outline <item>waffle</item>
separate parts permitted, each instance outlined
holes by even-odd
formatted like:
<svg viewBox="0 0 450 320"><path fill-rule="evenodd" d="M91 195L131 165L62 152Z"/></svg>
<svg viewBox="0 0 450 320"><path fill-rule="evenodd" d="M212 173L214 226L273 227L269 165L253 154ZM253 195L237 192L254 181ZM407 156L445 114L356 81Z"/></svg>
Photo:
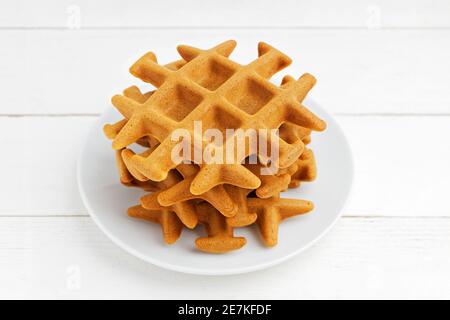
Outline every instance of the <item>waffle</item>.
<svg viewBox="0 0 450 320"><path fill-rule="evenodd" d="M316 176L316 166L313 151L305 146L310 143L312 131L323 131L327 125L300 103L315 83L313 75L305 74L297 80L289 76L284 77L281 84L277 86L269 81L271 76L291 63L290 58L267 44L261 42L258 47L258 58L249 64L242 66L228 58L235 46L235 41L228 41L208 50L203 50L188 46L179 46L178 51L183 59L161 66L153 53L147 53L130 68L130 72L138 78L155 86L156 90L143 93L135 86L127 88L122 95L113 96L112 103L124 118L113 124L106 124L103 129L107 138L112 140L121 184L141 188L146 194L141 197L140 204L128 209L129 216L160 224L165 243L174 244L184 228L193 229L199 224L205 228L206 235L195 240L195 247L201 251L211 253L224 253L242 248L246 243L246 238L234 236L235 230L254 224L258 225L264 245L273 246L278 243L278 226L285 218L310 212L313 208L311 201L280 198L280 193L289 188L298 187L304 181L313 181ZM279 160L276 173L263 175L261 169L267 168L271 159L258 149L246 144L244 154L235 155L231 164L211 164L199 162L195 159L183 159L175 163L170 156L176 144L169 137L175 129L183 129L194 135L194 121L202 121L206 128L229 129L279 129L279 135L267 137L266 141L260 142L270 145L271 139L277 139L279 144ZM191 150L206 148L209 142L196 135L190 146ZM237 136L233 136L217 147L225 149ZM136 142L143 150L137 154L132 148ZM247 163L252 156L256 163Z"/></svg>
<svg viewBox="0 0 450 320"><path fill-rule="evenodd" d="M200 221L205 227L207 237L200 237L195 240L195 245L199 250L210 253L223 253L239 249L246 244L246 239L243 237L235 237L233 234L233 228L227 223L226 218L213 207L206 203L198 204L198 213Z"/></svg>
<svg viewBox="0 0 450 320"><path fill-rule="evenodd" d="M312 150L307 148L300 156L299 159L290 166L288 168L280 170L276 175L260 175L261 169L264 166L260 164L248 165L245 166L256 175L258 175L261 181L260 187L256 189L256 195L260 198L268 198L276 196L281 192L285 191L289 188L294 188L299 187L302 181L310 182L315 180L317 173L315 158Z"/></svg>
<svg viewBox="0 0 450 320"><path fill-rule="evenodd" d="M182 201L175 203L171 205L162 206L157 200L158 192L152 193L146 196L141 199L141 204L145 209L154 210L162 210L169 209L174 212L185 226L191 229L195 227L198 223L198 219L195 207L195 203L191 201ZM177 184L180 180L179 176L173 171L169 173L167 178L162 182L160 182L160 188L165 189L169 188Z"/></svg>
<svg viewBox="0 0 450 320"><path fill-rule="evenodd" d="M259 58L246 66L242 66L227 58L235 46L235 41L227 41L209 50L202 50L187 46L179 46L178 51L187 62L183 67L175 71L158 64L154 53L147 53L131 67L130 72L142 80L150 83L159 88L142 104L124 95L113 96L112 102L125 117L129 119L113 140L113 149L120 150L146 136L153 136L162 143L147 157L137 156L132 158L137 169L144 175L154 181L164 180L168 172L179 164L171 159L172 150L178 143L170 139L169 135L176 129L185 129L193 135L194 121L201 121L208 128L258 129L277 128L286 121L312 130L323 131L327 125L300 103L316 82L313 76L305 74L296 81L286 77L281 87L277 87L267 80L278 71L290 64L291 60L281 52L264 43L260 43L258 48ZM251 150L247 150L241 159L236 158L233 164L201 164L200 169L191 183L190 190L193 194L201 194L220 184L231 184L242 188L253 189L259 187L260 179L244 167L241 163L249 154ZM279 138L280 159L278 164L281 168L290 166L299 156L303 150L304 143L300 140L290 144ZM202 140L199 144L204 147L209 143Z"/></svg>
<svg viewBox="0 0 450 320"><path fill-rule="evenodd" d="M278 197L274 197L269 199L251 198L248 199L248 208L256 212L258 217L257 220L257 224L260 230L261 235L264 242L267 246L275 246L278 242L278 227L280 222L284 219L298 215L307 213L313 210L314 206L312 202L308 201L293 199L281 199Z"/></svg>
<svg viewBox="0 0 450 320"><path fill-rule="evenodd" d="M141 219L155 223L160 223L162 231L164 240L167 244L171 244L175 242L180 236L183 228L183 225L175 213L169 210L148 210L139 205L132 207L128 209L128 215L131 217Z"/></svg>
<svg viewBox="0 0 450 320"><path fill-rule="evenodd" d="M190 190L190 186L198 169L194 169L190 174L184 174L184 179L170 188L160 192L157 196L159 203L165 206L172 205L176 203L194 199L200 199L208 202L218 210L226 217L233 217L237 212L238 208L234 201L225 189L223 184L216 186L200 195L193 194ZM179 166L178 169L182 172L186 172L186 166Z"/></svg>

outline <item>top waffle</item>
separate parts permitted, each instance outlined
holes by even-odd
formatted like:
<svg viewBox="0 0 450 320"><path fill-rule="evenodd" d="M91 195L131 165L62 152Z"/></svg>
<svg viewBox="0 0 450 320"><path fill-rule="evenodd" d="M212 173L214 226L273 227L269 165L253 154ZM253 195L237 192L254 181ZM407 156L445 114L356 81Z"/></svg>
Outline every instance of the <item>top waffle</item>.
<svg viewBox="0 0 450 320"><path fill-rule="evenodd" d="M286 122L311 130L320 131L326 129L326 124L302 105L302 101L315 83L314 77L306 73L296 80L290 77L285 77L281 86L277 86L269 81L270 77L291 63L290 58L267 44L261 42L258 47L258 58L247 65L241 65L228 58L237 43L228 41L208 50L203 50L187 46L179 46L178 51L184 60L179 62L176 67L158 65L154 53L148 53L138 60L130 69L131 73L142 80L150 83L157 88L145 101L140 102L123 95L115 95L112 100L115 107L128 119L113 140L113 149L120 150L140 140L144 137L152 137L160 143L151 153L142 155L133 155L129 160L140 174L153 181L161 181L166 179L168 172L179 164L174 162L171 155L178 142L171 139L170 134L176 129L186 129L193 137L192 148L205 147L210 141L204 141L202 137L194 136L194 121L201 121L204 130L211 128L219 129L225 133L225 129L276 129ZM233 163L219 164L198 163L200 167L190 185L190 192L195 195L203 194L217 185L228 184L247 189L257 189L261 183L260 178L243 165L243 160L255 152L263 165L266 160L258 151L247 147L244 154L235 155ZM304 150L303 140L286 141L278 136L267 139L279 139L279 168L286 168L295 163ZM221 148L227 146L227 139Z"/></svg>

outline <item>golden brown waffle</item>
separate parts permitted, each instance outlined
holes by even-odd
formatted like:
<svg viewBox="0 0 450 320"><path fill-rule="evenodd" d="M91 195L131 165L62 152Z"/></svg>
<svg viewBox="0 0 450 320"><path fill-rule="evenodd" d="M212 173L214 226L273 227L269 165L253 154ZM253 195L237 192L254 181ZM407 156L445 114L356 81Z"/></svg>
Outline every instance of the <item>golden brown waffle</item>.
<svg viewBox="0 0 450 320"><path fill-rule="evenodd" d="M246 239L242 237L234 237L233 232L233 228L227 224L225 217L221 214L213 207L206 203L198 204L198 213L200 222L204 225L208 236L206 237L197 238L195 242L197 248L202 251L210 253L223 253L242 248L246 243Z"/></svg>
<svg viewBox="0 0 450 320"><path fill-rule="evenodd" d="M274 197L269 199L251 198L248 199L248 208L256 212L258 216L257 220L257 224L260 230L261 235L264 242L267 246L275 246L278 242L278 227L280 222L285 219L294 216L310 212L314 207L312 202L308 201L293 199L282 199L278 197Z"/></svg>
<svg viewBox="0 0 450 320"><path fill-rule="evenodd" d="M234 200L238 208L236 214L232 217L228 217L226 220L227 224L232 227L242 227L247 226L252 224L257 220L257 216L255 212L249 212L247 204L247 197L250 191L250 190L230 185L228 185L225 187L228 193Z"/></svg>
<svg viewBox="0 0 450 320"><path fill-rule="evenodd" d="M161 210L168 209L176 213L178 217L185 226L191 229L197 225L198 220L195 208L195 203L191 201L182 201L175 203L171 205L163 206L157 201L158 192L156 192L145 196L141 198L141 204L145 209L156 210ZM177 184L181 179L175 172L171 171L163 182L160 182L160 189L166 189L171 187Z"/></svg>
<svg viewBox="0 0 450 320"><path fill-rule="evenodd" d="M261 181L261 185L256 190L256 195L261 198L269 198L275 195L277 195L281 192L286 190L291 180L291 177L287 171L287 169L281 169L277 174L271 175L261 175L261 169L265 167L259 163L257 164L246 164L246 167L256 175L258 176Z"/></svg>
<svg viewBox="0 0 450 320"><path fill-rule="evenodd" d="M123 115L125 119L120 120L114 124L106 124L103 129L106 136L110 139L115 139L119 131L124 127L128 120L131 114L127 109L123 109L117 108L119 112ZM131 86L123 91L123 95L128 98L133 100L141 104L145 103L148 99L154 92L153 90L143 94L136 86ZM182 67L186 62L183 60L178 60L165 65L165 69L166 68L170 70L175 71ZM145 140L139 139L136 141L141 144L145 145ZM147 138L154 139L151 136Z"/></svg>
<svg viewBox="0 0 450 320"><path fill-rule="evenodd" d="M287 168L285 169L280 169L278 173L274 175L261 175L260 173L263 166L259 164L252 165L248 164L245 166L261 179L261 186L256 189L256 195L260 198L268 198L279 195L279 193L285 191L289 188L294 188L299 187L301 182L310 182L315 180L317 173L315 158L312 150L307 148L306 148L297 161Z"/></svg>
<svg viewBox="0 0 450 320"><path fill-rule="evenodd" d="M198 170L194 165L185 165L181 164L177 168L185 178L169 188L157 193L158 201L161 205L168 206L181 202L194 199L200 199L208 202L218 210L226 217L233 217L237 212L237 206L231 196L228 194L223 185L216 186L202 194L198 195L193 194L190 190L190 186L193 179Z"/></svg>
<svg viewBox="0 0 450 320"><path fill-rule="evenodd" d="M139 78L156 86L156 90L143 93L135 86L126 89L122 96L115 96L112 101L124 118L116 123L104 126L104 134L113 141L120 180L125 185L138 187L149 193L141 197L141 205L131 207L128 212L130 216L161 224L165 243L173 243L178 239L184 226L191 229L199 223L205 227L207 236L196 239L195 246L202 251L212 253L222 253L239 249L245 245L247 239L234 236L234 228L244 227L256 223L259 227L264 243L270 247L278 242L278 224L286 218L310 212L314 205L309 201L280 198L280 192L292 187L298 187L302 181L313 181L317 175L313 151L304 147L311 141L311 131L325 130L326 124L300 104L316 81L311 75L305 74L297 80L289 76L284 77L279 87L268 81L271 76L289 64L291 59L265 43L260 43L258 48L259 58L248 65L242 66L227 58L236 45L232 40L206 51L187 46L179 46L178 50L183 59L163 66L158 65L153 52L145 55L130 68L131 73ZM267 141L258 142L270 144L270 139L279 139L280 147L279 171L270 175L262 175L261 170L267 164L268 158L248 146L241 158L234 157L234 164L211 164L173 163L170 157L174 143L169 139L172 131L179 128L188 130L192 134L194 121L202 121L206 128L231 129L279 129L279 137L269 137ZM137 154L130 148L133 143L139 143L145 150ZM257 164L249 164L242 160L257 154ZM200 139L200 144L203 149L207 142ZM222 147L231 142L232 136Z"/></svg>
<svg viewBox="0 0 450 320"><path fill-rule="evenodd" d="M264 43L260 43L258 48L259 58L248 65L242 66L227 58L235 46L235 41L227 41L209 50L202 50L187 46L178 46L178 52L188 62L181 68L174 71L158 64L153 53L146 54L131 67L130 72L145 82L149 82L158 88L143 104L125 96L118 95L113 97L112 102L125 117L129 120L113 140L113 149L120 150L146 136L152 136L162 143L147 157L135 155L132 159L141 173L153 181L163 181L169 171L177 166L171 159L171 151L178 144L168 136L176 129L185 129L193 134L194 121L202 121L206 129L211 128L223 129L227 128L244 129L278 128L286 121L313 130L321 131L325 129L325 123L300 104L315 82L315 78L306 73L296 81L286 80L281 87L277 87L267 80L274 74L290 64L291 60L281 52ZM230 184L240 187L251 189L259 187L261 181L240 163L253 151L248 148L242 159L235 159L234 164L203 164L191 184L190 189L193 194L201 194L220 184ZM303 150L303 142L300 140L290 144L280 138L279 144L280 154L279 167L288 167L297 159ZM200 144L204 147L209 143L202 140Z"/></svg>
<svg viewBox="0 0 450 320"><path fill-rule="evenodd" d="M141 219L155 223L160 223L162 231L164 240L167 244L173 244L178 239L181 234L183 227L182 221L180 221L175 213L169 210L148 210L143 208L142 206L138 205L139 206L134 206L128 209L128 215L131 217Z"/></svg>
<svg viewBox="0 0 450 320"><path fill-rule="evenodd" d="M315 159L313 151L310 149L306 149L297 161L290 168L289 174L291 175L291 179L289 184L289 188L294 188L299 187L302 181L309 182L314 181L317 175L317 171Z"/></svg>

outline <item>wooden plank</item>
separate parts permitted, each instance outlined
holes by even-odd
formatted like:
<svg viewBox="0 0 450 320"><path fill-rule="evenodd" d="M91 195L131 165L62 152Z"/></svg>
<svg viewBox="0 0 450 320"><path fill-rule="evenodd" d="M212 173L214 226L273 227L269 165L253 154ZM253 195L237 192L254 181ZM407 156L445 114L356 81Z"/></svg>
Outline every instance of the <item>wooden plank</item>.
<svg viewBox="0 0 450 320"><path fill-rule="evenodd" d="M5 150L1 161L1 175L0 190L5 195L2 200L2 213L39 215L52 214L59 212L68 214L85 212L78 190L76 180L76 163L79 153L84 142L84 136L96 119L88 117L74 118L49 118L45 117L27 118L4 118L0 119L0 140Z"/></svg>
<svg viewBox="0 0 450 320"><path fill-rule="evenodd" d="M184 1L169 0L163 1L148 1L142 0L129 3L117 0L107 1L68 0L24 1L3 0L0 5L0 27L74 27L79 20L81 27L167 27L176 26L199 27L257 27L261 26L286 27L440 27L450 27L450 4L445 0L436 0L432 2L424 0L397 1L379 0L343 0L338 2L327 0L305 1L287 0L279 2L269 0L215 1L198 0Z"/></svg>
<svg viewBox="0 0 450 320"><path fill-rule="evenodd" d="M446 138L450 136L450 117L431 117L415 116L411 117L365 116L337 116L352 145L356 166L354 196L345 213L346 215L433 216L450 216L450 209L448 203L450 150L450 146ZM0 139L4 152L0 160L0 193L5 195L0 203L0 215L62 215L87 214L79 197L76 182L76 161L87 132L96 120L96 117L0 117Z"/></svg>
<svg viewBox="0 0 450 320"><path fill-rule="evenodd" d="M450 173L450 144L446 139L450 134L450 117L379 117L338 117L338 121L342 124L353 150L355 163L355 176L354 195L347 211L348 214L359 214L382 215L387 213L406 216L419 215L435 215L450 216L450 207L447 200L450 183L449 179Z"/></svg>
<svg viewBox="0 0 450 320"><path fill-rule="evenodd" d="M175 48L177 44L186 43L207 48L229 38L238 40L239 45L232 57L242 63L247 63L256 57L257 41L264 40L290 55L294 60L293 65L273 78L278 84L283 75L288 73L297 77L306 71L314 74L319 81L311 93L331 112L358 114L391 113L450 114L450 92L447 87L450 82L450 30L367 31L363 30L232 30L178 30L101 30L79 31L0 31L0 70L0 84L7 89L2 91L3 103L0 108L0 114L89 114L102 112L109 104L110 97L131 85L137 84L147 89L151 88L127 73L130 65L148 50L154 50L162 63L178 59Z"/></svg>
<svg viewBox="0 0 450 320"><path fill-rule="evenodd" d="M450 298L450 257L448 253L450 249L450 218L342 218L330 232L313 247L292 260L267 270L243 275L220 277L191 276L163 270L141 261L125 253L108 240L89 218L77 217L61 218L0 218L0 298L88 298L205 299L213 297L220 299L272 298L277 299L318 299L322 298L353 299L384 298L423 299Z"/></svg>

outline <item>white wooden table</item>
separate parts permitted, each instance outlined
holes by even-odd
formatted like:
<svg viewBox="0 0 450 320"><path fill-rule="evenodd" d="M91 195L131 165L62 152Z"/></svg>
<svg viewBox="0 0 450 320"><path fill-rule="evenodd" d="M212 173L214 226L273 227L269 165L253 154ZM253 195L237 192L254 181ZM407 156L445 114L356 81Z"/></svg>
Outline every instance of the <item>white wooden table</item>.
<svg viewBox="0 0 450 320"><path fill-rule="evenodd" d="M136 2L71 0L21 1L5 0L0 3L0 138L2 149L0 160L0 298L366 298L450 298L450 2L445 0L384 1L380 0L310 1L306 2L288 1L275 5L268 1L140 1ZM229 277L190 276L163 270L128 255L106 238L89 217L79 197L76 182L76 160L86 133L109 103L109 97L131 84L141 84L126 72L130 64L147 50L154 50L163 63L176 58L175 45L182 43L205 48L230 38L239 41L234 59L244 62L255 58L257 41L263 40L289 54L295 61L287 71L294 76L309 71L319 79L311 95L338 119L351 142L356 163L355 195L336 227L312 248L290 261L264 271Z"/></svg>

